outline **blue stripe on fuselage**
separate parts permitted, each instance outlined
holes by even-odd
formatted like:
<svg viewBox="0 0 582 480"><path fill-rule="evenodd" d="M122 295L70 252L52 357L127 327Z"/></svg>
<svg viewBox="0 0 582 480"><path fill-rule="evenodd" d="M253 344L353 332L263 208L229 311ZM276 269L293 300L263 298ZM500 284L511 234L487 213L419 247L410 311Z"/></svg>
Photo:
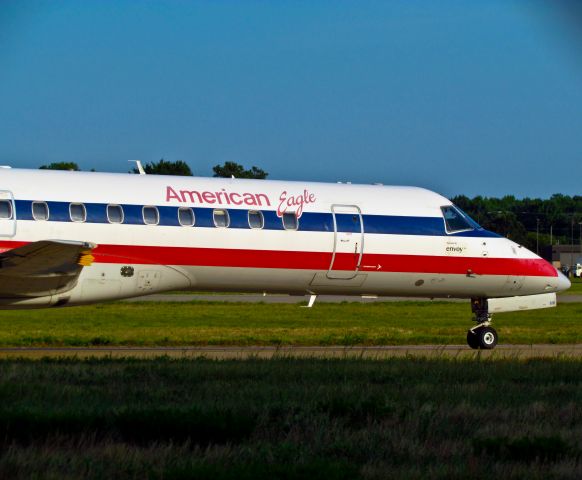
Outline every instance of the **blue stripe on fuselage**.
<svg viewBox="0 0 582 480"><path fill-rule="evenodd" d="M496 234L483 229L478 229L447 235L442 217L420 217L362 214L364 232L372 234L472 237L500 237ZM334 232L333 217L331 213L304 212L299 221L299 231ZM68 202L48 201L49 221L71 222ZM108 224L106 203L86 203L87 218L86 223L95 223ZM336 214L337 231L359 233L361 229L359 216L351 214ZM124 204L124 225L144 225L142 213L143 205ZM195 217L195 227L214 228L213 208L192 207ZM158 206L161 226L181 226L178 220L178 207L170 206ZM229 211L230 228L248 229L248 210L222 208ZM32 200L15 200L16 216L18 220L34 220L32 214ZM273 210L262 210L264 218L264 230L284 230L281 220Z"/></svg>

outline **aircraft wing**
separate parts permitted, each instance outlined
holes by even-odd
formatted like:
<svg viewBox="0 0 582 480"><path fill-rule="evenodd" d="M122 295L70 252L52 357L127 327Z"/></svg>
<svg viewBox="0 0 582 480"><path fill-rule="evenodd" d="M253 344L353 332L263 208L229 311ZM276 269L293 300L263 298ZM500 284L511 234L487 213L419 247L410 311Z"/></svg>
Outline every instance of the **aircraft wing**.
<svg viewBox="0 0 582 480"><path fill-rule="evenodd" d="M90 254L97 245L85 242L54 240L44 240L35 242L4 252L0 254L0 297L34 297L50 295L65 292L71 289L76 285L79 275L84 267L91 265L94 257Z"/></svg>

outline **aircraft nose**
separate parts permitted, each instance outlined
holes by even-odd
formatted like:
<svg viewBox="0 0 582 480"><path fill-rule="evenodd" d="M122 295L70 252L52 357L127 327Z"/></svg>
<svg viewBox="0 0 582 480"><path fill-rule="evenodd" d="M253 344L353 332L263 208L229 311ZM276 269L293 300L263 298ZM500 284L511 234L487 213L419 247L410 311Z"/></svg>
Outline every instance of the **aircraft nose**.
<svg viewBox="0 0 582 480"><path fill-rule="evenodd" d="M561 272L558 269L558 280L557 291L562 291L566 290L570 288L571 284L570 280Z"/></svg>

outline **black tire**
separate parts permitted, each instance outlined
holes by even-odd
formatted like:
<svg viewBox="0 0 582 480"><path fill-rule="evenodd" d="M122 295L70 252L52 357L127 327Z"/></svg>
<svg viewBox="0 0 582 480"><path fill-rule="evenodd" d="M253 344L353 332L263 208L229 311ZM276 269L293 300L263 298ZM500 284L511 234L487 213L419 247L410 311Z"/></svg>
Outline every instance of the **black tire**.
<svg viewBox="0 0 582 480"><path fill-rule="evenodd" d="M477 338L478 338L479 348L483 349L488 350L494 349L498 342L498 335L495 329L489 326L480 328L475 331Z"/></svg>
<svg viewBox="0 0 582 480"><path fill-rule="evenodd" d="M467 343L470 348L474 349L478 349L480 345L479 340L478 334L470 330L468 330L467 335Z"/></svg>

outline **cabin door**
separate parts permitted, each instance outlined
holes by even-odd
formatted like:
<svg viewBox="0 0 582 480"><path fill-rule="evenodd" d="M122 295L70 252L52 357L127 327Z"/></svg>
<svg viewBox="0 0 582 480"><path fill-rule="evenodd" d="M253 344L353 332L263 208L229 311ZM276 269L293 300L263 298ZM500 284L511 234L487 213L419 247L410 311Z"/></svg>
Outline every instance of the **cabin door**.
<svg viewBox="0 0 582 480"><path fill-rule="evenodd" d="M0 237L13 237L16 232L16 214L14 200L12 192L4 190L0 190Z"/></svg>
<svg viewBox="0 0 582 480"><path fill-rule="evenodd" d="M334 232L334 247L330 267L326 277L333 279L351 279L356 276L360 268L363 254L364 234L362 216L359 207L352 205L332 205L331 209L333 218Z"/></svg>

